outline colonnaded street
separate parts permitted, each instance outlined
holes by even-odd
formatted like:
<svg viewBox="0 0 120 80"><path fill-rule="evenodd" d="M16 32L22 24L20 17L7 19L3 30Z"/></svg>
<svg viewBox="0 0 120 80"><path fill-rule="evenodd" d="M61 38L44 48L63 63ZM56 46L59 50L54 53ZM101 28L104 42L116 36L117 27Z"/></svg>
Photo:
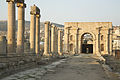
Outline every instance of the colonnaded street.
<svg viewBox="0 0 120 80"><path fill-rule="evenodd" d="M28 70L21 72L18 73L10 76L3 79L1 80L120 80L118 79L112 74L112 75L111 77L111 73L105 70L105 67L101 66L103 65L99 63L99 57L96 56L91 54L80 54L82 55L72 56L71 57L64 59L62 59L58 61L54 62L51 64L43 66L33 69Z"/></svg>

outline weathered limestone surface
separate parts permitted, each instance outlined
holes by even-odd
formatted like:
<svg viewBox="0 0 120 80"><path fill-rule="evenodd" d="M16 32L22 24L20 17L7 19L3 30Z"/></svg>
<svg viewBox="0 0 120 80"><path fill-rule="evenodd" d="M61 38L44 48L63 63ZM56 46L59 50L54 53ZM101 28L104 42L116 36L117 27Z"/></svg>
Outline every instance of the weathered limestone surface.
<svg viewBox="0 0 120 80"><path fill-rule="evenodd" d="M55 25L52 25L51 32L51 51L53 55L55 52Z"/></svg>
<svg viewBox="0 0 120 80"><path fill-rule="evenodd" d="M45 23L45 32L44 45L44 54L43 55L49 56L49 29L50 23L51 22L47 21Z"/></svg>
<svg viewBox="0 0 120 80"><path fill-rule="evenodd" d="M31 14L31 18L30 29L30 51L31 53L35 53L35 30L36 26L35 28L36 24L36 18L34 14Z"/></svg>
<svg viewBox="0 0 120 80"><path fill-rule="evenodd" d="M82 49L81 39L83 35L87 33L92 35L93 37L93 53L97 54L99 53L104 55L105 54L111 54L112 52L112 36L110 30L111 28L112 30L112 22L65 22L64 33L65 37L64 35L64 52L67 53L69 52L73 54L77 53L81 53ZM71 43L73 46L72 50L71 52L70 47ZM103 46L103 51L101 51L101 46L102 48L101 44L103 44L104 48ZM72 36L72 40L70 40L70 36ZM103 35L103 41L101 38Z"/></svg>
<svg viewBox="0 0 120 80"><path fill-rule="evenodd" d="M55 55L59 54L58 53L58 29L59 28L55 27Z"/></svg>
<svg viewBox="0 0 120 80"><path fill-rule="evenodd" d="M17 4L18 10L18 27L17 40L17 53L21 53L19 54L24 53L24 37L25 23L25 13L26 3L25 5L24 1L20 1L19 3L19 0Z"/></svg>
<svg viewBox="0 0 120 80"><path fill-rule="evenodd" d="M36 53L37 55L40 51L40 43L39 45L40 41L40 9L35 5L33 6L31 6L31 13L30 11L31 17L30 30L30 52L32 53Z"/></svg>
<svg viewBox="0 0 120 80"><path fill-rule="evenodd" d="M30 10L31 17L30 30L30 51L31 53L35 53L35 39L37 38L35 38L36 24L36 12L35 7L37 6L33 5L35 6L31 6L31 12Z"/></svg>
<svg viewBox="0 0 120 80"><path fill-rule="evenodd" d="M53 24L50 24L49 29L49 54L51 54L51 25Z"/></svg>
<svg viewBox="0 0 120 80"><path fill-rule="evenodd" d="M62 55L62 30L58 30L58 54L61 55Z"/></svg>
<svg viewBox="0 0 120 80"><path fill-rule="evenodd" d="M7 41L8 47L7 45L7 50L9 54L12 54L16 52L15 45L16 47L15 42L16 44L15 37L15 29L16 31L15 20L16 20L15 17L16 19L15 14L15 4L16 0L6 0L8 3L8 26L7 37Z"/></svg>
<svg viewBox="0 0 120 80"><path fill-rule="evenodd" d="M30 42L24 42L24 51L25 53L28 52L26 53L30 52Z"/></svg>
<svg viewBox="0 0 120 80"><path fill-rule="evenodd" d="M0 36L0 55L4 55L3 56L7 54L7 41L5 36Z"/></svg>
<svg viewBox="0 0 120 80"><path fill-rule="evenodd" d="M36 17L36 52L35 50L36 54L38 54L40 53L40 14L37 14Z"/></svg>

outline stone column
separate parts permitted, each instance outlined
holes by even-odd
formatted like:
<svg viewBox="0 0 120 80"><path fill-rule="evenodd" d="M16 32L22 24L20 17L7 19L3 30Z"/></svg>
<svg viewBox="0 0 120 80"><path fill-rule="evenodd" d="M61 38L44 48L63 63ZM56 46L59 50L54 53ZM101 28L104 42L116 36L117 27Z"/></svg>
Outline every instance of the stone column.
<svg viewBox="0 0 120 80"><path fill-rule="evenodd" d="M59 54L58 53L58 29L59 28L55 27L55 55Z"/></svg>
<svg viewBox="0 0 120 80"><path fill-rule="evenodd" d="M30 51L31 53L35 53L35 38L36 40L35 35L36 23L36 18L35 13L34 15L31 11L30 15L31 13L31 17L30 28Z"/></svg>
<svg viewBox="0 0 120 80"><path fill-rule="evenodd" d="M45 32L44 45L44 54L42 55L49 56L49 29L50 23L51 22L47 21L45 23Z"/></svg>
<svg viewBox="0 0 120 80"><path fill-rule="evenodd" d="M95 54L100 55L100 51L99 53L100 49L100 28L95 29L97 30L96 33L97 31L96 36L96 53L92 53Z"/></svg>
<svg viewBox="0 0 120 80"><path fill-rule="evenodd" d="M58 54L61 55L62 55L62 30L58 30Z"/></svg>
<svg viewBox="0 0 120 80"><path fill-rule="evenodd" d="M25 19L24 12L25 14L25 9L24 8L26 7L26 3L25 5L24 0L23 2L19 1L18 1L17 5L18 9L18 25L17 38L17 53L21 53L20 54L24 53L24 32L25 28L24 30L25 26L25 20L24 17Z"/></svg>
<svg viewBox="0 0 120 80"><path fill-rule="evenodd" d="M50 23L49 30L49 53L51 53L51 25Z"/></svg>
<svg viewBox="0 0 120 80"><path fill-rule="evenodd" d="M40 53L40 14L37 14L36 17L36 42L35 47L36 45L35 49L36 47L35 53L38 54Z"/></svg>
<svg viewBox="0 0 120 80"><path fill-rule="evenodd" d="M75 53L78 54L78 29L76 29L75 40Z"/></svg>
<svg viewBox="0 0 120 80"><path fill-rule="evenodd" d="M106 30L107 34L106 32L106 53L104 54L109 54L109 30Z"/></svg>
<svg viewBox="0 0 120 80"><path fill-rule="evenodd" d="M6 56L7 54L7 41L5 36L0 36L0 56Z"/></svg>
<svg viewBox="0 0 120 80"><path fill-rule="evenodd" d="M55 25L52 25L51 32L51 51L53 55L55 52Z"/></svg>
<svg viewBox="0 0 120 80"><path fill-rule="evenodd" d="M15 42L16 44L15 36L15 32L16 28L15 23L16 20L15 17L16 19L15 14L15 4L16 0L6 0L8 3L8 25L7 38L7 46L8 44L7 49L8 53L15 53L16 52L15 45L16 47Z"/></svg>
<svg viewBox="0 0 120 80"><path fill-rule="evenodd" d="M78 44L78 53L80 54L82 49L81 48L81 37L80 39L81 36L79 34L79 38L78 41L79 39Z"/></svg>
<svg viewBox="0 0 120 80"><path fill-rule="evenodd" d="M64 31L65 36L64 39L65 37L64 42L65 53L68 53L69 51L69 28L65 28L65 33Z"/></svg>
<svg viewBox="0 0 120 80"><path fill-rule="evenodd" d="M112 29L110 29L109 39L110 43L109 41L109 46L110 48L109 47L110 51L110 55L113 55L112 50Z"/></svg>

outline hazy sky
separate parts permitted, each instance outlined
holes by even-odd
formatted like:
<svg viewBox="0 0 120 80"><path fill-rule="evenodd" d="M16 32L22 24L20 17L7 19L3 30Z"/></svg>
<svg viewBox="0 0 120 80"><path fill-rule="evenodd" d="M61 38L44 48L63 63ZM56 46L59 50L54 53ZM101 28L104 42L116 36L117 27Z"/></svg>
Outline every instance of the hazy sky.
<svg viewBox="0 0 120 80"><path fill-rule="evenodd" d="M64 22L100 22L105 21L103 22L108 21L113 22L113 25L120 25L120 0L25 0L25 2L27 5L25 19L29 21L30 21L30 6L34 5L35 3L39 8L40 6L41 12L41 21L47 21L45 20L49 21L48 20L52 22L60 23L64 24ZM0 20L7 20L7 4L6 0L0 0ZM16 9L16 14L17 12L17 7Z"/></svg>

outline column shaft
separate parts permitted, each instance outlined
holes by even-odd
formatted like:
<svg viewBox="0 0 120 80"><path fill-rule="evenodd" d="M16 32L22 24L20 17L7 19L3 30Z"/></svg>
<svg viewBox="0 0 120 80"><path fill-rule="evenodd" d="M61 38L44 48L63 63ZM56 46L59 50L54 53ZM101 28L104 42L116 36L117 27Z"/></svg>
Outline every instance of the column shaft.
<svg viewBox="0 0 120 80"><path fill-rule="evenodd" d="M64 46L65 50L64 48L65 53L68 53L69 51L69 28L65 29L65 35Z"/></svg>
<svg viewBox="0 0 120 80"><path fill-rule="evenodd" d="M46 21L48 22L45 22L45 32L44 45L44 55L47 55L48 57L49 53L49 28L50 22Z"/></svg>
<svg viewBox="0 0 120 80"><path fill-rule="evenodd" d="M54 55L55 49L55 27L54 25L51 29L51 51Z"/></svg>
<svg viewBox="0 0 120 80"><path fill-rule="evenodd" d="M35 34L36 30L35 32L36 28L36 16L33 14L31 14L31 18L30 29L30 51L31 53L35 53L35 38L36 40Z"/></svg>
<svg viewBox="0 0 120 80"><path fill-rule="evenodd" d="M24 53L24 26L25 28L24 23L25 23L24 20L25 22L24 17L24 8L22 7L18 7L18 27L17 40L17 53Z"/></svg>
<svg viewBox="0 0 120 80"><path fill-rule="evenodd" d="M13 2L8 2L8 25L7 38L8 42L7 40L8 47L7 48L8 53L15 53L16 52L15 45L16 42L15 37L15 32L16 28L15 23L15 3Z"/></svg>
<svg viewBox="0 0 120 80"><path fill-rule="evenodd" d="M36 54L39 54L40 52L40 18L38 17L36 17L36 48L35 46L36 50Z"/></svg>
<svg viewBox="0 0 120 80"><path fill-rule="evenodd" d="M61 55L62 55L62 31L60 29L58 32L58 54Z"/></svg>
<svg viewBox="0 0 120 80"><path fill-rule="evenodd" d="M78 53L78 29L76 30L75 39L75 53Z"/></svg>
<svg viewBox="0 0 120 80"><path fill-rule="evenodd" d="M51 53L51 24L49 27L49 53Z"/></svg>
<svg viewBox="0 0 120 80"><path fill-rule="evenodd" d="M106 53L104 54L109 54L109 34L107 32L106 37Z"/></svg>
<svg viewBox="0 0 120 80"><path fill-rule="evenodd" d="M55 28L55 54L59 53L58 52L58 30L56 26Z"/></svg>

